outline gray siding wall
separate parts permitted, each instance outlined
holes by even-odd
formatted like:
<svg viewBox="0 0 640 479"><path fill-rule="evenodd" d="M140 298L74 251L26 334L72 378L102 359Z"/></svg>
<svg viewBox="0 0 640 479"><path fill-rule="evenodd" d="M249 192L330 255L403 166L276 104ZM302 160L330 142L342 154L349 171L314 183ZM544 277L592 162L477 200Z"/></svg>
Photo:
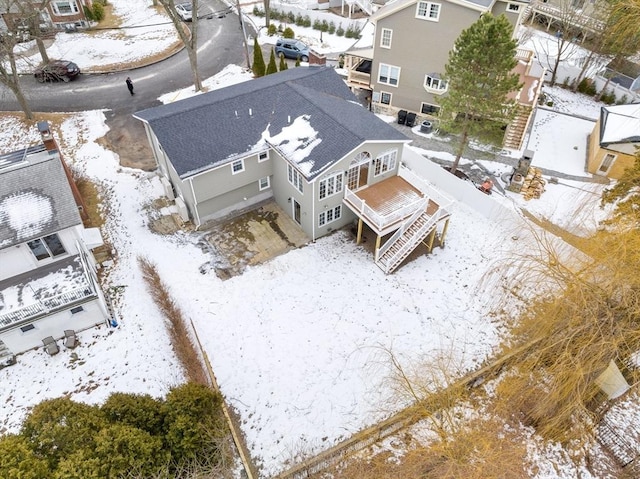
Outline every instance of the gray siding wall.
<svg viewBox="0 0 640 479"><path fill-rule="evenodd" d="M448 55L460 33L478 19L482 12L444 1L441 4L440 16L437 22L416 18L416 4L412 5L378 21L376 27L375 47L371 76L371 82L374 91L392 93L391 106L419 113L422 102L438 105L441 96L427 92L423 87L426 74L435 73L444 74L444 67L448 60ZM400 77L398 86L378 83L379 68L381 63L401 67ZM380 47L380 38L384 27L393 30L390 49Z"/></svg>
<svg viewBox="0 0 640 479"><path fill-rule="evenodd" d="M514 29L518 22L519 16L521 12L526 8L526 5L518 2L503 2L499 1L494 4L492 10L492 14L497 17L502 14L508 19ZM507 11L507 8L510 3L520 6L518 12Z"/></svg>

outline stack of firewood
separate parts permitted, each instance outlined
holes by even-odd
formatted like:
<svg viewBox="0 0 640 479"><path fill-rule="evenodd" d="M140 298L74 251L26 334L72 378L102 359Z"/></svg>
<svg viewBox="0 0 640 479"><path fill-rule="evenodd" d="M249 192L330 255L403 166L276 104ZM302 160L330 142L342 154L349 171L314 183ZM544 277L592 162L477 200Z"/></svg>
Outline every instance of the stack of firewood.
<svg viewBox="0 0 640 479"><path fill-rule="evenodd" d="M525 200L538 199L545 190L546 181L542 177L542 171L538 168L530 167L524 181L521 192Z"/></svg>

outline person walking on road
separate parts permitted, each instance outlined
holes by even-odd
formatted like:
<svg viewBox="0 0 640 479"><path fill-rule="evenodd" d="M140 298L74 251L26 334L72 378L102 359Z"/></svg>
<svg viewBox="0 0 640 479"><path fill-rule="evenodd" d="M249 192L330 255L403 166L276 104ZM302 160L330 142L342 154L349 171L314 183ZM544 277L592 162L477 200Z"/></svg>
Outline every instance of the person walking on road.
<svg viewBox="0 0 640 479"><path fill-rule="evenodd" d="M133 83L130 77L127 77L126 81L127 87L129 91L132 96L134 95L134 88Z"/></svg>

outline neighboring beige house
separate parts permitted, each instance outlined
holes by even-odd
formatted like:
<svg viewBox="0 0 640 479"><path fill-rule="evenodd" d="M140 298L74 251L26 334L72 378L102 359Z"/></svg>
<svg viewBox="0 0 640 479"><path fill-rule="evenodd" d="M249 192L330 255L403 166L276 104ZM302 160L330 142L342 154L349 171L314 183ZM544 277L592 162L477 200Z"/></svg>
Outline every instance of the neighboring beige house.
<svg viewBox="0 0 640 479"><path fill-rule="evenodd" d="M353 90L368 98L373 112L394 115L401 110L416 114L418 121L437 118L441 97L446 94L448 85L442 78L449 53L462 31L476 22L483 13L488 12L497 15L504 14L514 27L521 22L527 3L519 1L487 0L444 0L436 2L420 0L399 0L383 7L370 18L376 29L372 48L348 50L345 60L345 66L348 72L348 84ZM543 78L530 76L533 57L530 51L518 51L519 64L517 70L524 85L521 91L514 94L521 107L519 114L505 137L505 146L516 149L520 148L538 98Z"/></svg>
<svg viewBox="0 0 640 479"><path fill-rule="evenodd" d="M615 179L619 179L626 168L631 167L635 160L635 155L640 145L640 104L621 105L602 107L600 116L589 138L588 165L588 172Z"/></svg>
<svg viewBox="0 0 640 479"><path fill-rule="evenodd" d="M547 32L555 32L560 31L570 26L575 30L583 32L581 33L575 32L582 40L590 32L599 31L602 26L602 21L598 18L600 13L599 6L602 0L532 0L526 11L526 17L522 20L543 25Z"/></svg>

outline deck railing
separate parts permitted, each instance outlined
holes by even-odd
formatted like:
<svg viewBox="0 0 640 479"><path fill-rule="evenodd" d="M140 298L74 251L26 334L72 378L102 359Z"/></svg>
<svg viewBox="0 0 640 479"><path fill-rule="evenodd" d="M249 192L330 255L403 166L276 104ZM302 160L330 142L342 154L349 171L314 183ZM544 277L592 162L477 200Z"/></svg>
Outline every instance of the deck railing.
<svg viewBox="0 0 640 479"><path fill-rule="evenodd" d="M351 204L356 210L370 225L374 227L380 232L391 226L400 222L415 212L425 200L425 198L421 198L405 205L398 209L388 214L380 214L368 205L351 190L345 187L345 200Z"/></svg>
<svg viewBox="0 0 640 479"><path fill-rule="evenodd" d="M368 87L370 85L371 75L367 73L360 72L354 69L350 69L348 72L348 76L347 79L349 83L354 83L360 85L364 85Z"/></svg>
<svg viewBox="0 0 640 479"><path fill-rule="evenodd" d="M0 315L0 328L5 327L17 322L35 317L39 315L46 314L69 305L76 302L95 295L95 291L88 285L63 293L51 297L45 298L37 302L11 311Z"/></svg>
<svg viewBox="0 0 640 479"><path fill-rule="evenodd" d="M428 203L428 199L424 198L421 205L409 219L403 223L401 227L394 233L390 239L386 241L384 245L376 250L375 255L375 262L379 261L380 259L393 244L401 237L411 224L412 224L425 212Z"/></svg>
<svg viewBox="0 0 640 479"><path fill-rule="evenodd" d="M398 175L415 187L426 197L430 198L437 205L439 209L448 209L454 202L453 198L447 195L426 182L426 181L417 175L411 170L403 166L401 166L399 170Z"/></svg>

